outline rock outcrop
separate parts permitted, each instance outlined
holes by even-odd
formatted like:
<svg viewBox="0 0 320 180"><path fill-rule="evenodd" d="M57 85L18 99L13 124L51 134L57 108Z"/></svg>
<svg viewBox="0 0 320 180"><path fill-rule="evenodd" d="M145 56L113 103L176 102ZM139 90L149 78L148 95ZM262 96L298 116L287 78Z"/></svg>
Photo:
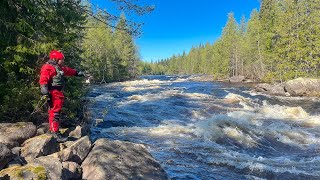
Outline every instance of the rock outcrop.
<svg viewBox="0 0 320 180"><path fill-rule="evenodd" d="M258 84L255 88L256 91L265 93L265 94L281 96L320 96L320 79L302 78L296 78L298 79L291 80L284 83L271 85L266 83Z"/></svg>
<svg viewBox="0 0 320 180"><path fill-rule="evenodd" d="M82 164L83 174L82 178L89 180L102 180L107 179L111 180L120 179L151 179L158 180L168 179L167 175L160 165L157 163L149 153L144 145L127 142L117 141L112 141L105 139L98 139L94 144L94 146L88 156Z"/></svg>
<svg viewBox="0 0 320 180"><path fill-rule="evenodd" d="M287 92L290 93L291 96L319 96L320 94L320 79L302 78L296 78L298 79L291 80L287 82L286 82L284 87Z"/></svg>
<svg viewBox="0 0 320 180"><path fill-rule="evenodd" d="M75 130L71 132L67 130L65 134L69 134L69 141L64 143L58 143L54 137L47 133L46 125L38 127L38 131L32 123L19 123L15 124L7 123L0 123L0 130L3 129L0 133L0 138L1 142L5 142L11 146L7 148L6 144L0 143L0 179L11 179L16 180L25 179L29 180L36 179L43 180L48 179L61 180L84 179L92 179L96 180L103 179L162 179L168 179L167 175L160 165L155 161L147 150L145 146L128 142L116 141L110 141L106 139L98 139L94 144L94 149L89 136L83 136L88 134L88 127L83 128L79 126Z"/></svg>

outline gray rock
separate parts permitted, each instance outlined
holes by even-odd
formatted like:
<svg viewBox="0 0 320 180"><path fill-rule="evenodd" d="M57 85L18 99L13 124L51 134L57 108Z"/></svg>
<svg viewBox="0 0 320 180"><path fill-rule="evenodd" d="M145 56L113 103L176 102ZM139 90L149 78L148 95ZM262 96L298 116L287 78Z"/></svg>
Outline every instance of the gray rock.
<svg viewBox="0 0 320 180"><path fill-rule="evenodd" d="M229 78L229 82L233 83L237 83L241 82L245 80L245 77L240 75L238 76L234 76Z"/></svg>
<svg viewBox="0 0 320 180"><path fill-rule="evenodd" d="M36 165L44 167L47 175L48 179L57 180L62 179L63 175L63 170L62 163L60 160L60 159L47 156L43 156L43 157L36 158L33 163L35 165Z"/></svg>
<svg viewBox="0 0 320 180"><path fill-rule="evenodd" d="M320 95L320 79L302 78L296 78L298 79L291 80L285 83L285 90L293 96L316 96Z"/></svg>
<svg viewBox="0 0 320 180"><path fill-rule="evenodd" d="M80 127L82 126L77 126L75 130L74 130L69 133L69 137L78 139L84 136L88 135L89 130L88 126L87 126L83 125L85 126Z"/></svg>
<svg viewBox="0 0 320 180"><path fill-rule="evenodd" d="M18 156L22 155L21 154L21 147L15 147L11 149L12 153Z"/></svg>
<svg viewBox="0 0 320 180"><path fill-rule="evenodd" d="M272 85L266 83L262 83L260 84L259 84L255 86L255 90L259 92L263 92L270 91L270 90L272 87Z"/></svg>
<svg viewBox="0 0 320 180"><path fill-rule="evenodd" d="M37 133L36 134L37 136L48 133L49 131L49 123L42 123L41 125L37 127Z"/></svg>
<svg viewBox="0 0 320 180"><path fill-rule="evenodd" d="M14 156L10 149L5 145L1 143L0 144L0 170L4 168L14 157Z"/></svg>
<svg viewBox="0 0 320 180"><path fill-rule="evenodd" d="M22 144L21 155L23 157L25 157L28 162L38 157L45 156L54 153L58 151L58 144L52 135L46 134L45 134L31 138L27 140Z"/></svg>
<svg viewBox="0 0 320 180"><path fill-rule="evenodd" d="M284 85L282 84L276 84L272 86L267 93L271 95L284 96L286 96L286 93L284 89Z"/></svg>
<svg viewBox="0 0 320 180"><path fill-rule="evenodd" d="M287 96L287 92L286 94L284 87L284 84L276 84L272 85L265 83L261 83L263 84L257 84L259 85L255 86L255 90L259 92L261 92L271 95L283 96Z"/></svg>
<svg viewBox="0 0 320 180"><path fill-rule="evenodd" d="M168 176L162 168L150 154L144 145L127 142L117 141L110 141L106 139L98 139L94 144L94 146L88 156L82 164L83 174L81 179L94 180L102 180L106 179L110 180L121 179L150 179L157 180L168 179Z"/></svg>
<svg viewBox="0 0 320 180"><path fill-rule="evenodd" d="M62 162L63 170L63 180L64 180L81 179L82 175L82 171L81 166L74 162Z"/></svg>
<svg viewBox="0 0 320 180"><path fill-rule="evenodd" d="M50 156L57 158L64 162L69 161L75 162L79 164L83 163L82 162L88 154L91 149L92 145L92 144L88 136L86 136L80 139L75 142L69 147L51 155Z"/></svg>
<svg viewBox="0 0 320 180"><path fill-rule="evenodd" d="M12 148L18 146L23 142L28 139L32 137L36 134L36 126L31 122L21 122L17 123L0 123L0 143L2 143L6 145L10 148Z"/></svg>

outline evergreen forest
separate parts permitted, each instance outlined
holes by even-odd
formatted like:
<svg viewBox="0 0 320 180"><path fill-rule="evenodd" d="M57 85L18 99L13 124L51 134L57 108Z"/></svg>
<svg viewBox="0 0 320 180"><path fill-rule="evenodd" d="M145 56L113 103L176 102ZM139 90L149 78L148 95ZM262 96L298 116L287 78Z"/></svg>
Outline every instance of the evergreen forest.
<svg viewBox="0 0 320 180"><path fill-rule="evenodd" d="M252 11L249 19L242 17L239 24L232 13L228 13L228 19L220 37L213 44L207 43L192 47L188 53L184 52L181 54L175 55L167 59L163 59L153 63L145 63L142 71L146 74L209 74L213 75L215 79L225 79L235 76L243 76L255 81L276 82L281 82L299 77L320 77L320 0L261 0L261 5L259 11L255 9Z"/></svg>

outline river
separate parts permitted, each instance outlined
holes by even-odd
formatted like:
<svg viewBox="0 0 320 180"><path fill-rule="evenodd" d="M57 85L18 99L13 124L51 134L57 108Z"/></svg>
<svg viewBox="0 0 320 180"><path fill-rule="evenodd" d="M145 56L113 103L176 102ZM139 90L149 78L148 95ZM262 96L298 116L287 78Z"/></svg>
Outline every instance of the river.
<svg viewBox="0 0 320 180"><path fill-rule="evenodd" d="M163 167L171 179L320 179L320 99L312 98L272 97L255 93L244 87L234 87L216 82L203 82L191 81L189 76L144 76L137 80L108 84L100 86L93 86L88 94L90 118L92 123L92 139L107 138L115 140L121 140L144 144L152 155Z"/></svg>

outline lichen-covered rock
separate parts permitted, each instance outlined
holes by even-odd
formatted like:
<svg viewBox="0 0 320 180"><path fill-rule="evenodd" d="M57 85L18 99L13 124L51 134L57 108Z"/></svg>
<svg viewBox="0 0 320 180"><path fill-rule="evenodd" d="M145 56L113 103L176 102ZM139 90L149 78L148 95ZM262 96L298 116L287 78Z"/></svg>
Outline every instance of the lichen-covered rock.
<svg viewBox="0 0 320 180"><path fill-rule="evenodd" d="M39 157L48 155L54 153L58 151L58 144L52 135L46 134L45 134L31 138L27 140L22 144L21 155L21 156L26 158L27 161L31 161L36 158Z"/></svg>
<svg viewBox="0 0 320 180"><path fill-rule="evenodd" d="M1 143L0 144L0 170L2 169L12 160L14 156L10 149L5 145Z"/></svg>
<svg viewBox="0 0 320 180"><path fill-rule="evenodd" d="M302 78L296 78L298 79L291 80L285 83L285 90L293 96L319 96L320 94L320 79Z"/></svg>
<svg viewBox="0 0 320 180"><path fill-rule="evenodd" d="M18 146L23 142L28 139L32 137L36 134L36 126L31 122L21 122L17 123L0 123L0 143L2 143L8 146L8 148L12 148Z"/></svg>
<svg viewBox="0 0 320 180"><path fill-rule="evenodd" d="M167 175L160 165L156 161L149 153L144 145L127 142L117 141L110 141L106 139L98 139L94 144L94 146L81 166L82 166L83 174L82 179L91 180L102 180L109 179L107 180L124 179L148 179L159 180L168 179Z"/></svg>
<svg viewBox="0 0 320 180"><path fill-rule="evenodd" d="M92 144L88 136L86 136L82 138L73 143L71 146L58 152L51 155L49 156L57 158L64 162L69 161L75 162L79 164L81 164L81 163L88 154L91 148Z"/></svg>
<svg viewBox="0 0 320 180"><path fill-rule="evenodd" d="M22 180L20 179L27 180L35 180L33 179L42 180L46 180L47 178L47 173L44 167L32 164L29 164L25 166L15 166L5 169L4 168L1 172L0 170L0 179L4 179L8 176L10 180Z"/></svg>
<svg viewBox="0 0 320 180"><path fill-rule="evenodd" d="M81 179L82 175L82 171L81 166L74 162L62 162L63 168L63 178L64 180Z"/></svg>
<svg viewBox="0 0 320 180"><path fill-rule="evenodd" d="M62 179L62 169L63 171L62 163L60 160L60 159L47 156L43 156L43 157L36 158L32 164L44 167L47 174L48 179L57 180Z"/></svg>

